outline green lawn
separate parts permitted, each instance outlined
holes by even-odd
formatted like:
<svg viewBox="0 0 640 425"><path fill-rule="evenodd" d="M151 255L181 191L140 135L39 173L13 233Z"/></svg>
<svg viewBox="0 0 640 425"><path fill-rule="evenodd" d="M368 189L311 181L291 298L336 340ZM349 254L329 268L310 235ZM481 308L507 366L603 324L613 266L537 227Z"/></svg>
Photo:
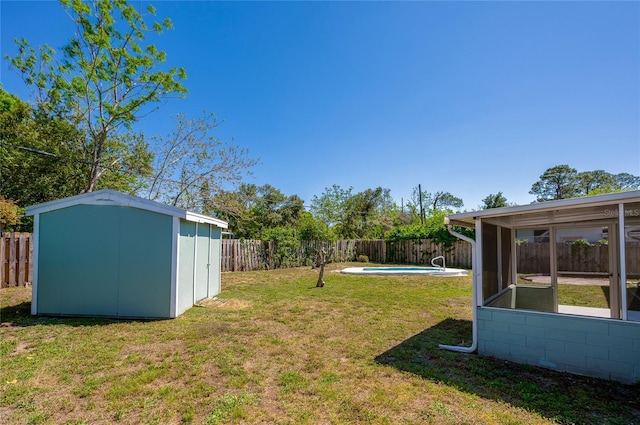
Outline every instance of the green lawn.
<svg viewBox="0 0 640 425"><path fill-rule="evenodd" d="M470 277L452 278L400 276L395 277L342 275L334 271L353 264L331 265L325 276L326 287L315 288L317 271L306 268L223 274L222 301L191 309L178 319L162 321L123 321L100 319L33 318L29 315L30 290L1 289L0 424L202 423L207 424L246 423L305 424L542 424L551 423L640 424L640 386L632 387L438 349L437 344L471 343Z"/></svg>

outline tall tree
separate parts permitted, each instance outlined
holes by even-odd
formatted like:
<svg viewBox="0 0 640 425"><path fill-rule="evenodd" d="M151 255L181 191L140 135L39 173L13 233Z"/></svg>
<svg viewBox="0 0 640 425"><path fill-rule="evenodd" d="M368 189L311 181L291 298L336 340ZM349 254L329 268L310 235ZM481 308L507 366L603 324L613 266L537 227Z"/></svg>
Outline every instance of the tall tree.
<svg viewBox="0 0 640 425"><path fill-rule="evenodd" d="M421 223L424 223L427 214L428 206L431 205L431 193L422 190L420 184L412 189L411 198L407 204L407 208L409 212L412 216L416 216L420 219Z"/></svg>
<svg viewBox="0 0 640 425"><path fill-rule="evenodd" d="M389 189L385 189L381 187L373 189L367 189L361 192L355 194L348 198L345 204L345 213L340 228L343 237L352 238L367 238L382 237L384 232L391 229L393 225L393 220L391 213L395 208L395 204L391 198Z"/></svg>
<svg viewBox="0 0 640 425"><path fill-rule="evenodd" d="M407 205L409 210L417 214L420 219L420 212L422 212L421 222L424 222L427 215L431 215L438 210L446 210L452 208L459 208L463 206L463 200L448 192L442 191L431 193L427 191L420 191L418 186L413 188L412 193L411 200ZM421 200L422 205L419 204Z"/></svg>
<svg viewBox="0 0 640 425"><path fill-rule="evenodd" d="M109 165L118 162L118 158L108 158L109 143L115 140L142 116L150 112L150 107L165 98L185 94L186 90L179 80L187 78L183 68L159 69L159 65L165 61L166 53L152 44L144 44L146 34L150 32L159 34L173 26L168 18L160 22L156 21L148 26L143 15L125 0L101 0L86 2L79 0L61 0L62 4L76 25L76 34L62 50L60 56L50 47L46 45L34 49L26 40L15 40L19 50L15 57L7 57L15 70L21 74L26 85L30 88L41 111L49 116L60 117L75 125L83 136L81 149L89 159L89 170L83 190L87 192L93 191ZM153 6L147 6L148 15L156 15ZM127 145L130 151L135 151L137 146ZM128 144L126 140L120 138L120 143Z"/></svg>
<svg viewBox="0 0 640 425"><path fill-rule="evenodd" d="M578 196L580 192L577 183L577 173L576 169L572 168L569 165L563 164L549 168L540 176L540 180L533 184L529 193L536 196L538 202L570 198Z"/></svg>
<svg viewBox="0 0 640 425"><path fill-rule="evenodd" d="M462 199L455 196L448 192L437 191L433 194L431 199L432 203L432 211L447 209L448 207L459 208L463 207L463 203Z"/></svg>
<svg viewBox="0 0 640 425"><path fill-rule="evenodd" d="M147 180L146 198L197 211L202 211L206 201L222 190L226 184L239 182L245 173L250 175L250 168L258 162L248 157L248 151L240 147L230 145L216 138L211 132L219 126L215 115L204 113L201 118L191 119L181 113L174 118L175 129L164 138L158 137L153 138L152 142L156 148L153 175Z"/></svg>

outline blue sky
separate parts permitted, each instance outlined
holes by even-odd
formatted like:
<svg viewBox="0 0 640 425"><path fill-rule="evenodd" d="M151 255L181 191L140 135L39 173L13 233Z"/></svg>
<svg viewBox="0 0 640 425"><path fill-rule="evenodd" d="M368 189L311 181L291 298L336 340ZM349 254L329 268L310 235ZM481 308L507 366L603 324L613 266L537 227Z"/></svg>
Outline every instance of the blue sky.
<svg viewBox="0 0 640 425"><path fill-rule="evenodd" d="M476 209L486 195L502 191L509 201L522 204L534 201L529 188L548 167L566 163L581 171L598 169L640 175L640 2L211 2L153 1L158 17L171 17L175 28L152 40L167 53L166 66L183 66L187 72L187 98L168 102L135 126L149 136L170 132L170 117L180 112L196 118L206 109L225 121L216 136L246 148L261 161L247 181L260 185L269 183L288 195L298 194L308 203L333 183L359 191L379 186L389 188L398 205L420 183L427 192L448 191L464 200L464 210ZM74 27L57 2L5 1L0 2L1 53L14 54L13 38L24 37L34 45L46 43L58 49L71 37ZM0 78L5 89L26 99L29 94L3 58Z"/></svg>

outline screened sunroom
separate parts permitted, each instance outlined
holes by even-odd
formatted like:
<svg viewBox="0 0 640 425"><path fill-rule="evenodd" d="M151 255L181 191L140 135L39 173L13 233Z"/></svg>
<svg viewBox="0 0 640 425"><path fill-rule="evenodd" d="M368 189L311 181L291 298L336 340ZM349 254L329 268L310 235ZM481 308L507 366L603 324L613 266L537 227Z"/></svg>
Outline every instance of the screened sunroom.
<svg viewBox="0 0 640 425"><path fill-rule="evenodd" d="M476 342L479 353L560 370L628 382L638 382L640 375L640 191L628 192L455 214L448 217L449 224L475 228L474 277Z"/></svg>

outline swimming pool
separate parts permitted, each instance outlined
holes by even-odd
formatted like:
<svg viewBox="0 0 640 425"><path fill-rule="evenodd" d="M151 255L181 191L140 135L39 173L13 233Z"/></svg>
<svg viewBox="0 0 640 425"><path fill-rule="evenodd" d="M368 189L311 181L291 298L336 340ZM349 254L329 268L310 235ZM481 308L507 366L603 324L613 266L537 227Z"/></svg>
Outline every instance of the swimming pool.
<svg viewBox="0 0 640 425"><path fill-rule="evenodd" d="M342 269L341 273L349 274L368 275L421 275L444 276L468 276L468 271L461 269L433 267L424 267L408 266L406 267L353 267Z"/></svg>

